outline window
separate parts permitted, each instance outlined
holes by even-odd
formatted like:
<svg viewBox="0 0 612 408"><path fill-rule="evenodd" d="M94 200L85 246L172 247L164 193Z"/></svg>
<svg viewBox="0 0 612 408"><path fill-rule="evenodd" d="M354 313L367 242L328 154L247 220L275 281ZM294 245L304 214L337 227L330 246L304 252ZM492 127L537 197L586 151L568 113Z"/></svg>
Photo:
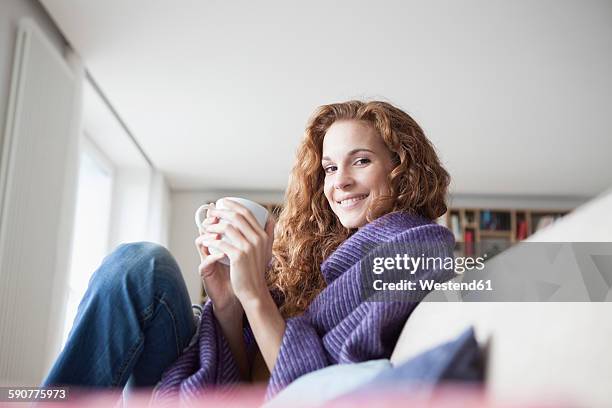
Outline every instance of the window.
<svg viewBox="0 0 612 408"><path fill-rule="evenodd" d="M112 164L85 135L81 144L79 156L79 171L72 247L68 286L68 297L62 342L62 348L70 332L80 302L87 288L90 278L108 252L114 172Z"/></svg>

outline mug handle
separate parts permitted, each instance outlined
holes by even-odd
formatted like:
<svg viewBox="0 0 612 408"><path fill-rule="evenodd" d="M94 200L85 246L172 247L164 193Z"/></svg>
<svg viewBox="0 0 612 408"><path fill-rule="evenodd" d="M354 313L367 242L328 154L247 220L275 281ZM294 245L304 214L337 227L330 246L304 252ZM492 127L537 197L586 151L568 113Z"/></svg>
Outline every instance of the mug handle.
<svg viewBox="0 0 612 408"><path fill-rule="evenodd" d="M207 204L202 205L196 210L195 215L195 223L199 233L203 233L202 224L206 216L203 211L209 209L213 206L212 202Z"/></svg>

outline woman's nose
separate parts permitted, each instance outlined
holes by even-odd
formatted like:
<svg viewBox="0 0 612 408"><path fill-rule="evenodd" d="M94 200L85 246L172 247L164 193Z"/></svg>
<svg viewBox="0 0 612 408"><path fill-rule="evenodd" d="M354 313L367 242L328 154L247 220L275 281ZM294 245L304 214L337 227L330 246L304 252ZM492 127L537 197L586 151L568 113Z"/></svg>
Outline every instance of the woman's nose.
<svg viewBox="0 0 612 408"><path fill-rule="evenodd" d="M339 169L336 173L336 177L334 181L334 187L337 189L344 189L350 186L353 182L353 180L349 172L345 171Z"/></svg>

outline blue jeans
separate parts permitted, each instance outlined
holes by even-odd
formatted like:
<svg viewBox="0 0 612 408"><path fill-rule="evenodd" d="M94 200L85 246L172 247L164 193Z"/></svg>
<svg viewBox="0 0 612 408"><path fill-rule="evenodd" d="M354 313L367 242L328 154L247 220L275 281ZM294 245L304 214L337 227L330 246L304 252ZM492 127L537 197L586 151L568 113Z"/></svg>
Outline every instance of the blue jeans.
<svg viewBox="0 0 612 408"><path fill-rule="evenodd" d="M164 370L175 361L194 335L196 324L187 289L178 265L168 250L157 244L142 242L121 245L105 259L99 269L93 274L86 292L81 302L72 328L64 348L59 355L42 386L74 385L84 387L124 387L129 378L132 387L152 387L159 381Z"/></svg>

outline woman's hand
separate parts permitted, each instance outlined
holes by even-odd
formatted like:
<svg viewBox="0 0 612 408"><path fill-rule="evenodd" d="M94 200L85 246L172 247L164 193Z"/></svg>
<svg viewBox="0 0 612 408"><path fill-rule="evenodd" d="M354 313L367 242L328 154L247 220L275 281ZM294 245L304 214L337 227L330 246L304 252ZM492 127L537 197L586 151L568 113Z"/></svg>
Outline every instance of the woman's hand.
<svg viewBox="0 0 612 408"><path fill-rule="evenodd" d="M224 200L225 209L210 209L210 216L217 217L225 221L224 223L210 223L205 225L206 232L210 234L223 234L230 242L206 238L205 244L220 251L230 259L230 277L232 289L243 305L247 302L269 295L265 277L265 273L271 258L275 224L271 216L263 229L250 211L240 204L230 200Z"/></svg>
<svg viewBox="0 0 612 408"><path fill-rule="evenodd" d="M272 372L279 353L286 325L268 290L265 279L265 274L272 256L272 245L274 238L274 220L269 216L265 229L261 227L251 212L243 206L230 200L225 200L226 209L214 209L210 211L210 216L219 217L228 223L206 224L206 233L221 234L230 239L231 243L219 240L207 240L206 244L224 253L230 260L230 275L231 285L243 308L262 355L270 372Z"/></svg>
<svg viewBox="0 0 612 408"><path fill-rule="evenodd" d="M236 297L231 285L229 267L219 262L225 255L222 253L211 255L205 243L205 242L220 239L219 234L206 232L206 226L218 223L219 219L210 215L210 208L207 214L207 218L203 221L200 235L196 238L195 242L201 261L198 269L207 295L211 299L215 312L242 314L242 308L240 303Z"/></svg>
<svg viewBox="0 0 612 408"><path fill-rule="evenodd" d="M200 231L200 235L195 242L201 258L199 270L206 293L212 301L214 314L221 327L223 333L229 344L230 349L237 363L242 381L247 381L249 377L249 366L243 339L243 321L244 309L233 291L230 279L230 268L219 261L226 256L222 253L211 255L205 243L208 240L220 240L219 234L207 232L205 226L219 223L219 218L211 216L209 209Z"/></svg>

